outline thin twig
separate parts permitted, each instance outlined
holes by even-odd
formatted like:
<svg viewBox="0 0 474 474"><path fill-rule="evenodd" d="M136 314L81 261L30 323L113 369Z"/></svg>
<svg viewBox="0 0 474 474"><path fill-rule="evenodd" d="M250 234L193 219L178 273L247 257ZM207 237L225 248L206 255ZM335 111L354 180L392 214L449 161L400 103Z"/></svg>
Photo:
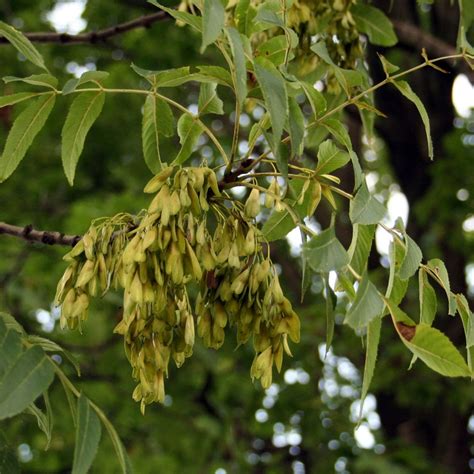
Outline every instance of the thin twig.
<svg viewBox="0 0 474 474"><path fill-rule="evenodd" d="M0 235L4 234L20 238L32 242L36 242L51 245L75 246L83 236L77 235L68 235L55 231L44 231L33 229L32 225L21 227L1 222L0 223Z"/></svg>
<svg viewBox="0 0 474 474"><path fill-rule="evenodd" d="M104 29L75 35L64 33L42 32L23 33L30 41L40 43L51 43L72 44L89 43L93 44L105 42L110 38L124 33L137 28L149 28L153 23L171 18L165 11L157 11L159 12L137 18L133 20L115 25ZM5 38L0 37L0 44L9 42Z"/></svg>

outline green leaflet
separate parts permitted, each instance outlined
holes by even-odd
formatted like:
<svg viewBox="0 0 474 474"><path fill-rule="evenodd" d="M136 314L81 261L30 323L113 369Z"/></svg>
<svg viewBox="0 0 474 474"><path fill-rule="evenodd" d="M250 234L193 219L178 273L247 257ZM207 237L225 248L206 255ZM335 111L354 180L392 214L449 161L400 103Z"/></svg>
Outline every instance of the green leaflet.
<svg viewBox="0 0 474 474"><path fill-rule="evenodd" d="M361 392L361 397L359 419L362 419L363 407L364 401L367 395L373 376L376 364L379 342L380 342L381 322L382 321L381 317L377 317L369 323L367 328L366 345L365 365L364 366L363 380Z"/></svg>
<svg viewBox="0 0 474 474"><path fill-rule="evenodd" d="M35 85L49 88L54 90L57 86L58 82L57 78L49 74L42 73L44 74L38 74L23 78L12 76L7 76L3 78L4 83L19 82L23 82L31 85Z"/></svg>
<svg viewBox="0 0 474 474"><path fill-rule="evenodd" d="M428 325L423 323L416 325L410 317L391 301L387 299L386 303L397 331L402 341L411 352L433 370L447 377L470 376L470 371L465 361L459 352L446 335L434 328Z"/></svg>
<svg viewBox="0 0 474 474"><path fill-rule="evenodd" d="M367 268L367 264L375 235L376 225L371 225L353 224L353 234L351 243L348 252L350 259L350 266L359 274L363 274Z"/></svg>
<svg viewBox="0 0 474 474"><path fill-rule="evenodd" d="M218 96L216 91L217 83L201 83L198 105L199 115L201 116L205 114L216 114L221 115L224 113L222 100Z"/></svg>
<svg viewBox="0 0 474 474"><path fill-rule="evenodd" d="M114 427L106 417L102 415L100 418L102 422L108 433L113 445L121 467L123 474L132 474L133 470L128 454L116 431Z"/></svg>
<svg viewBox="0 0 474 474"><path fill-rule="evenodd" d="M285 82L281 74L273 64L263 58L258 58L254 64L255 74L262 91L265 103L265 106L269 113L272 126L273 136L273 141L272 146L275 151L280 141L288 111L288 102L287 91L285 86Z"/></svg>
<svg viewBox="0 0 474 474"><path fill-rule="evenodd" d="M466 49L468 53L474 54L474 44L472 44L472 31L474 27L474 4L469 0L458 0L459 7L460 13L460 21L457 40L457 48L460 50ZM468 36L471 41L469 43Z"/></svg>
<svg viewBox="0 0 474 474"><path fill-rule="evenodd" d="M387 299L389 297L394 304L399 304L405 295L408 285L408 279L405 280L400 278L399 271L401 265L406 254L406 248L400 240L396 238L391 242L389 251L390 261L390 270L389 279L385 295Z"/></svg>
<svg viewBox="0 0 474 474"><path fill-rule="evenodd" d="M365 179L362 170L357 154L352 150L349 153L353 167L354 175L354 190L359 189Z"/></svg>
<svg viewBox="0 0 474 474"><path fill-rule="evenodd" d="M466 347L469 348L474 346L474 315L471 311L467 300L465 296L461 294L456 295L457 308L463 322L466 338Z"/></svg>
<svg viewBox="0 0 474 474"><path fill-rule="evenodd" d="M102 110L105 100L105 94L102 92L83 92L76 97L72 103L62 130L62 148L61 153L64 170L69 183L72 186L74 182L75 172L78 161L83 149L86 137L90 129L100 114Z"/></svg>
<svg viewBox="0 0 474 474"><path fill-rule="evenodd" d="M367 326L374 319L381 316L384 308L384 303L375 286L370 281L366 272L359 283L359 287L357 291L355 299L347 314L344 322L346 323L354 329L360 329Z"/></svg>
<svg viewBox="0 0 474 474"><path fill-rule="evenodd" d="M386 212L385 206L381 203L373 196L369 192L365 179L363 179L362 183L353 200L351 200L349 214L351 220L353 224L363 224L367 225L372 224L377 224L385 216Z"/></svg>
<svg viewBox="0 0 474 474"><path fill-rule="evenodd" d="M467 357L468 365L471 371L473 370L474 366L474 315L471 311L467 300L465 296L461 294L457 294L456 296L457 309L460 316L462 320L465 337L466 341Z"/></svg>
<svg viewBox="0 0 474 474"><path fill-rule="evenodd" d="M419 294L420 316L420 323L424 323L430 326L433 322L436 314L437 308L437 301L436 294L433 288L430 284L428 280L426 272L424 269L420 269L418 274L419 280Z"/></svg>
<svg viewBox="0 0 474 474"><path fill-rule="evenodd" d="M184 163L191 155L198 142L199 137L203 131L201 123L197 119L186 113L179 118L178 123L178 134L180 138L181 148L177 156L173 161L172 165L179 165Z"/></svg>
<svg viewBox="0 0 474 474"><path fill-rule="evenodd" d="M402 94L404 96L414 104L418 110L424 125L427 140L428 154L431 160L433 157L433 146L431 137L429 117L426 110L424 105L419 98L415 93L407 82L399 80L400 81L393 81L391 82Z"/></svg>
<svg viewBox="0 0 474 474"><path fill-rule="evenodd" d="M336 67L337 67L331 58L327 49L326 45L324 41L319 41L312 45L310 49L319 57L325 62L330 65Z"/></svg>
<svg viewBox="0 0 474 474"><path fill-rule="evenodd" d="M35 417L37 421L38 427L45 435L47 440L47 445L46 443L45 450L47 450L50 444L52 431L52 418L46 414L39 408L33 403L32 403L27 407L26 412L29 413ZM45 397L47 397L46 392L45 393Z"/></svg>
<svg viewBox="0 0 474 474"><path fill-rule="evenodd" d="M172 17L179 21L192 27L201 33L203 27L202 24L202 18L192 14L185 12L179 11L173 8L169 8L159 3L155 0L148 0L148 4L149 3L168 13Z"/></svg>
<svg viewBox="0 0 474 474"><path fill-rule="evenodd" d="M319 146L318 153L318 163L316 167L316 173L320 175L324 174L328 174L342 167L350 161L350 157L348 153L341 150L336 146L332 140L326 140Z"/></svg>
<svg viewBox="0 0 474 474"><path fill-rule="evenodd" d="M291 140L291 152L292 156L299 156L303 153L304 145L305 123L303 114L297 102L294 98L290 97L289 100L289 107L288 128Z"/></svg>
<svg viewBox="0 0 474 474"><path fill-rule="evenodd" d="M76 441L74 453L74 459L73 463L72 474L87 474L95 457L101 436L101 425L97 416L91 407L88 399L82 393L78 399L77 405L78 421L76 432Z"/></svg>
<svg viewBox="0 0 474 474"><path fill-rule="evenodd" d="M166 70L157 71L147 70L133 64L131 66L136 73L147 80L154 87L173 87L181 85L190 81L195 80L194 75L190 73L190 68L189 66Z"/></svg>
<svg viewBox="0 0 474 474"><path fill-rule="evenodd" d="M80 366L78 362L75 358L70 352L63 348L53 341L43 337L34 335L28 335L27 339L29 343L38 345L46 352L51 352L60 353L65 356L73 366L78 376L81 376Z"/></svg>
<svg viewBox="0 0 474 474"><path fill-rule="evenodd" d="M444 290L446 294L448 301L448 314L454 317L456 310L456 302L455 297L451 294L449 276L445 265L443 261L439 259L432 259L427 262L426 268L429 272L432 277L437 281Z"/></svg>
<svg viewBox="0 0 474 474"><path fill-rule="evenodd" d="M335 320L335 310L337 301L337 297L331 288L329 284L328 275L324 276L324 282L326 294L325 293L326 309L326 354L327 354L331 346L334 334Z"/></svg>
<svg viewBox="0 0 474 474"><path fill-rule="evenodd" d="M420 264L422 259L422 253L419 247L414 240L409 237L405 232L404 234L405 242L407 249L405 257L401 265L399 272L399 276L403 279L407 279L414 275Z"/></svg>
<svg viewBox="0 0 474 474"><path fill-rule="evenodd" d="M0 97L0 108L7 106L10 106L16 104L34 97L36 97L40 94L37 92L19 92L21 93L17 93Z"/></svg>
<svg viewBox="0 0 474 474"><path fill-rule="evenodd" d="M224 6L220 0L204 0L203 4L202 19L202 40L201 53L203 53L207 46L215 42L221 33L224 26L225 16Z"/></svg>
<svg viewBox="0 0 474 474"><path fill-rule="evenodd" d="M21 335L25 335L25 333L24 329L18 322L14 317L7 313L1 312L0 313L0 329L2 323L5 325L7 329L10 329L20 334Z"/></svg>
<svg viewBox="0 0 474 474"><path fill-rule="evenodd" d="M287 49L287 39L285 35L280 35L271 38L263 43L258 47L258 55L264 57L271 62L277 67L284 63L285 58Z"/></svg>
<svg viewBox="0 0 474 474"><path fill-rule="evenodd" d="M330 227L313 238L303 246L303 250L310 266L314 271L327 273L332 270L338 270L349 263L349 257L346 251L335 235L334 227Z"/></svg>
<svg viewBox="0 0 474 474"><path fill-rule="evenodd" d="M272 10L263 6L258 9L257 14L253 21L256 21L266 23L283 28L285 28L285 25L282 19Z"/></svg>
<svg viewBox="0 0 474 474"><path fill-rule="evenodd" d="M9 418L23 411L43 392L48 388L54 377L54 371L50 361L46 358L42 349L38 346L34 346L18 354L16 359L8 368L0 379L0 419ZM12 338L7 343L12 344Z"/></svg>
<svg viewBox="0 0 474 474"><path fill-rule="evenodd" d="M296 225L293 219L286 209L282 211L274 211L267 220L264 224L262 228L262 233L265 238L268 242L278 240L285 237Z"/></svg>
<svg viewBox="0 0 474 474"><path fill-rule="evenodd" d="M234 58L235 74L234 84L236 95L238 100L242 105L247 95L247 74L245 54L241 37L238 31L234 28L230 27L225 27L225 33L228 39L233 58Z"/></svg>
<svg viewBox="0 0 474 474"><path fill-rule="evenodd" d="M103 71L87 71L82 74L80 78L71 79L67 81L62 90L62 94L65 95L69 94L75 91L79 86L89 82L100 83L108 77L110 73Z"/></svg>
<svg viewBox="0 0 474 474"><path fill-rule="evenodd" d="M23 350L19 333L11 329L7 329L6 325L0 319L0 349L2 356L0 359L0 381L20 355Z"/></svg>
<svg viewBox="0 0 474 474"><path fill-rule="evenodd" d="M47 71L47 67L45 66L44 59L30 41L20 32L11 26L5 23L0 21L0 35L6 38L25 58L37 66Z"/></svg>
<svg viewBox="0 0 474 474"><path fill-rule="evenodd" d="M348 131L340 120L328 118L320 123L350 152L353 150L352 143Z"/></svg>
<svg viewBox="0 0 474 474"><path fill-rule="evenodd" d="M322 93L315 89L314 85L308 83L300 80L300 84L305 94L312 109L312 111L315 117L319 117L321 115L326 111L327 107L327 103L325 98Z"/></svg>
<svg viewBox="0 0 474 474"><path fill-rule="evenodd" d="M279 141L276 144L276 140L274 134L264 132L265 137L268 143L275 141L276 145L273 151L275 156L275 159L278 169L285 180L288 180L288 162L290 159L290 147L286 144Z"/></svg>
<svg viewBox="0 0 474 474"><path fill-rule="evenodd" d="M384 13L377 8L368 5L356 4L351 7L351 13L355 21L357 28L368 36L371 43L382 46L394 46L397 42L397 37L390 21Z"/></svg>
<svg viewBox="0 0 474 474"><path fill-rule="evenodd" d="M54 105L56 97L55 93L51 92L40 97L27 106L17 117L8 135L3 153L0 159L0 182L6 180L15 170L25 155L36 136L44 125Z"/></svg>
<svg viewBox="0 0 474 474"><path fill-rule="evenodd" d="M197 66L199 73L194 73L193 76L201 75L204 77L208 77L212 81L225 86L233 88L233 84L231 74L225 69L219 66L213 66L206 65L202 66Z"/></svg>
<svg viewBox="0 0 474 474"><path fill-rule="evenodd" d="M143 110L142 129L142 143L144 158L147 165L151 171L155 174L160 171L162 164L160 149L160 135L167 137L173 136L174 130L174 116L169 106L164 100L159 98L153 94L149 94L146 99Z"/></svg>
<svg viewBox="0 0 474 474"><path fill-rule="evenodd" d="M396 72L400 69L399 66L397 66L388 61L384 56L378 53L377 52L380 62L381 60L382 67L387 77Z"/></svg>

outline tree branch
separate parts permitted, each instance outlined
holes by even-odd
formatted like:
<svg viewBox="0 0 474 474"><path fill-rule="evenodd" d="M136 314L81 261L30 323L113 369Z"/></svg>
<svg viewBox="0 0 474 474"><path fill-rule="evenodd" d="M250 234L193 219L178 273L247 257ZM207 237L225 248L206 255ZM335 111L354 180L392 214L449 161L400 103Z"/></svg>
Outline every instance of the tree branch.
<svg viewBox="0 0 474 474"><path fill-rule="evenodd" d="M391 19L392 22L401 43L419 50L424 47L430 57L438 57L454 55L459 52L455 47L423 30L417 26L411 23L396 19ZM464 69L466 64L462 63L458 63L457 69Z"/></svg>
<svg viewBox="0 0 474 474"><path fill-rule="evenodd" d="M115 25L111 27L96 31L74 35L63 33L43 32L23 33L31 42L46 43L55 43L70 44L89 43L96 44L94 43L105 42L110 38L134 29L143 27L146 28L150 27L153 23L171 18L164 10L159 12L137 18L130 21ZM9 42L5 38L0 37L0 44Z"/></svg>
<svg viewBox="0 0 474 474"><path fill-rule="evenodd" d="M0 235L4 234L20 238L32 242L36 242L51 245L75 246L83 236L77 235L68 235L55 231L41 231L33 229L32 225L28 225L24 227L16 226L2 222L0 222Z"/></svg>

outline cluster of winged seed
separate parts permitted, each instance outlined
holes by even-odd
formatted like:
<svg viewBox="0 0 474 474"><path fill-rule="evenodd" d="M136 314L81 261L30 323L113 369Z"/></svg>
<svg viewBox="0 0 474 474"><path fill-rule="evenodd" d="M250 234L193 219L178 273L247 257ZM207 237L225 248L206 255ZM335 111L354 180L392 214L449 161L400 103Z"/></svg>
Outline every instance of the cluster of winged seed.
<svg viewBox="0 0 474 474"><path fill-rule="evenodd" d="M69 263L66 270L58 284L55 298L55 302L61 305L61 315L60 322L61 328L81 329L81 322L87 319L90 297L101 296L113 285L116 289L118 285L117 276L120 272L121 262L120 256L126 243L127 236L126 231L135 226L133 217L127 214L120 214L111 218L99 219L93 223L89 230L70 252L62 258Z"/></svg>
<svg viewBox="0 0 474 474"><path fill-rule="evenodd" d="M164 382L171 358L179 368L192 353L195 340L195 326L205 345L217 349L224 343L226 326L235 326L239 345L247 342L252 335L256 354L251 371L252 378L260 379L264 387L271 385L273 364L280 371L284 351L291 355L288 344L288 337L296 343L299 339L299 320L290 303L283 295L275 268L262 249L262 239L254 221L260 209L259 190L253 189L244 205L221 194L214 171L206 167L183 168L167 167L145 186L145 192L155 194L147 211L142 213L136 223L131 216L120 215L92 226L76 247L65 257L70 263L58 286L56 300L61 306L61 324L75 329L86 316L89 297L105 293L111 284L124 288L123 317L114 331L124 336L126 352L132 367L132 375L138 382L133 394L134 399L141 402L142 411L146 404L164 400ZM197 295L193 304L190 295Z"/></svg>

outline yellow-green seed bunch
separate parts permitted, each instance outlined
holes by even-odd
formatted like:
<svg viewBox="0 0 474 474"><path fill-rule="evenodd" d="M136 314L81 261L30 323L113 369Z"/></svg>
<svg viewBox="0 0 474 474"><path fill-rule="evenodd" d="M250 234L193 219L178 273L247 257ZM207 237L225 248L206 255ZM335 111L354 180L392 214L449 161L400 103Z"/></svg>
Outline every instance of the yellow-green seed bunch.
<svg viewBox="0 0 474 474"><path fill-rule="evenodd" d="M299 340L299 321L289 302L283 295L275 268L262 251L262 238L254 220L260 210L260 194L257 188L252 189L245 203L231 202L230 206L225 202L229 197L221 194L214 171L206 167L184 168L168 167L151 179L144 190L154 195L148 208L137 217L122 215L94 222L83 238L65 258L70 263L58 285L56 300L61 306L61 325L76 328L86 318L90 296L102 296L110 287L123 288L123 316L113 331L124 337L126 353L132 368L132 376L138 382L132 398L140 402L142 411L151 402L163 402L165 395L164 381L172 359L179 368L192 355L196 330L206 346L217 349L224 343L226 327L230 325L236 328L238 345L245 344L252 335L256 356L251 372L252 378L261 379L264 388L271 383L273 364L280 370L284 350L289 354L288 337L295 342ZM195 302L191 303L189 285L195 285L199 292ZM272 189L279 195L276 182Z"/></svg>
<svg viewBox="0 0 474 474"><path fill-rule="evenodd" d="M168 374L168 363L171 357L179 368L191 354L195 340L194 320L187 292L187 284L202 281L203 271L212 270L216 264L216 258L206 223L209 206L209 195L220 196L217 180L214 172L208 168L184 168L177 170L170 166L153 178L145 188L145 192L155 194L143 219L134 231L134 235L125 248L122 256L121 283L124 289L124 304L123 319L114 330L124 336L128 354L133 370L133 376L140 382L134 393L134 399L142 401L142 410L147 403L164 400L164 375ZM160 355L154 359L151 355L153 350Z"/></svg>
<svg viewBox="0 0 474 474"><path fill-rule="evenodd" d="M63 259L70 263L58 285L55 300L56 304L61 306L60 324L62 328L67 327L74 329L80 326L81 322L87 318L90 297L101 295L106 292L110 285L118 285L115 276L120 265L120 257L126 241L126 231L133 225L133 218L125 214L121 214L111 219L106 219L94 222L84 236Z"/></svg>

